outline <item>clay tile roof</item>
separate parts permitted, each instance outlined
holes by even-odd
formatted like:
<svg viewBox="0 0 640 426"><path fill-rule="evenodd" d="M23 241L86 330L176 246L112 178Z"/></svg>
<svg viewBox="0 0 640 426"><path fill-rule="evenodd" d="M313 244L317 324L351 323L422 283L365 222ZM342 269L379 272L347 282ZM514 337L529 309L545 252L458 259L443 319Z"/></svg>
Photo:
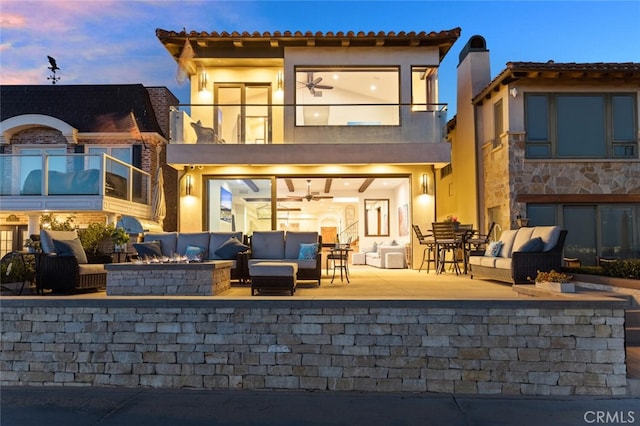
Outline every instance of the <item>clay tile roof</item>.
<svg viewBox="0 0 640 426"><path fill-rule="evenodd" d="M580 79L623 80L627 81L632 80L640 81L640 63L629 62L617 63L607 63L603 62L591 63L578 63L572 62L564 63L551 61L544 62L507 62L504 70L499 74L479 93L471 101L476 102L489 95L500 84L505 85L524 78L533 79L576 80Z"/></svg>
<svg viewBox="0 0 640 426"><path fill-rule="evenodd" d="M268 49L271 43L277 42L279 47L288 46L304 46L313 39L313 45L318 47L347 45L356 47L361 46L415 46L438 46L441 61L461 34L460 27L449 30L425 32L405 31L396 32L372 31L325 32L299 31L249 32L245 31L241 32L213 31L209 32L183 31L179 32L161 29L156 29L156 35L173 57L178 58L186 39L196 42L194 48L197 57L207 57L206 54L198 56L198 49L213 48L223 49L228 48L252 47Z"/></svg>
<svg viewBox="0 0 640 426"><path fill-rule="evenodd" d="M132 126L131 113L135 116L140 131L163 134L156 117L148 92L142 84L131 84L128 85L0 85L0 96L2 107L0 111L0 122L15 116L30 114L39 114L58 118L82 132L129 132Z"/></svg>

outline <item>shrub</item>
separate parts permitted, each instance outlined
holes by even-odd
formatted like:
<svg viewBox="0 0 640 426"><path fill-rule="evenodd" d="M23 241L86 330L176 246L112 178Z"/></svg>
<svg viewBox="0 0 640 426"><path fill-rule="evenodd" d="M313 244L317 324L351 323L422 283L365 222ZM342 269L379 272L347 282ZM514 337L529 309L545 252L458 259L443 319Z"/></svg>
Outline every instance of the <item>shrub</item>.
<svg viewBox="0 0 640 426"><path fill-rule="evenodd" d="M640 259L625 259L606 263L601 266L586 266L563 268L563 271L570 273L575 273L593 275L606 276L619 278L636 279L640 279Z"/></svg>

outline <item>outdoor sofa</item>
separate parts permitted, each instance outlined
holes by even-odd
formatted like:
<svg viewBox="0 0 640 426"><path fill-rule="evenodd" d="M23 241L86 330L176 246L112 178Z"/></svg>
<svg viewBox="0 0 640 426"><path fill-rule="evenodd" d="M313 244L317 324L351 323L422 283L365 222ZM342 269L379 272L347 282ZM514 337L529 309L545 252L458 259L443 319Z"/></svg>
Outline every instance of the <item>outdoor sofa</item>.
<svg viewBox="0 0 640 426"><path fill-rule="evenodd" d="M179 232L145 233L143 243L134 244L139 257L164 257L171 258L175 256L185 256L191 260L207 261L212 260L232 260L231 279L236 280L244 280L248 274L244 252L249 249L242 232L224 232L212 231L210 232L197 232L193 233Z"/></svg>
<svg viewBox="0 0 640 426"><path fill-rule="evenodd" d="M258 263L265 262L271 263L275 262L290 263L295 263L297 267L296 281L316 281L319 287L321 283L321 275L322 265L320 249L321 243L321 236L316 232L288 231L254 231L249 240L251 248L249 253L248 262L249 267Z"/></svg>
<svg viewBox="0 0 640 426"><path fill-rule="evenodd" d="M518 284L528 283L532 284L538 271L560 270L562 266L563 252L567 231L557 226L538 226L536 227L523 227L519 229L503 231L499 241L490 243L483 255L473 254L469 256L470 277L482 278Z"/></svg>

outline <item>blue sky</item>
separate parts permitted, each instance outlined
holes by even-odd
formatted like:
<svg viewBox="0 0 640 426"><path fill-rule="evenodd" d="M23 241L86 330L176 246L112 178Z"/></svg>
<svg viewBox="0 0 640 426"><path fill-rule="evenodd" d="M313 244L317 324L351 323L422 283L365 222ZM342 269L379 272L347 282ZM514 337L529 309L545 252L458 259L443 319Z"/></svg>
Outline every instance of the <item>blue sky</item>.
<svg viewBox="0 0 640 426"><path fill-rule="evenodd" d="M455 82L459 51L473 34L483 35L490 51L492 77L498 74L508 61L605 62L640 62L640 1L328 1L261 1L93 0L70 1L54 0L0 0L0 77L2 84L50 84L47 55L55 57L60 68L60 84L124 84L141 83L148 86L167 86L184 104L189 102L188 89L175 81L176 64L154 34L156 29L199 31L297 31L440 31L460 27L463 33L442 63L440 71L440 102L449 104L450 119L455 112Z"/></svg>

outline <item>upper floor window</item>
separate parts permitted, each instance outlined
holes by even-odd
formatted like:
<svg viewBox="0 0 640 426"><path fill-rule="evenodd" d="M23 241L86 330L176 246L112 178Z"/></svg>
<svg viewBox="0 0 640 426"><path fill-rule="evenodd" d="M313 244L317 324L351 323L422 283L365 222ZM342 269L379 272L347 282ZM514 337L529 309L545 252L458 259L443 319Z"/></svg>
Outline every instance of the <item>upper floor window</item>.
<svg viewBox="0 0 640 426"><path fill-rule="evenodd" d="M295 72L296 80L296 126L341 126L364 125L399 125L399 69L395 67L319 68L298 67Z"/></svg>
<svg viewBox="0 0 640 426"><path fill-rule="evenodd" d="M493 147L495 148L500 146L501 142L501 136L504 132L504 121L503 102L501 98L494 104L493 111L494 128Z"/></svg>
<svg viewBox="0 0 640 426"><path fill-rule="evenodd" d="M527 138L526 143L526 158L637 158L637 119L635 94L601 94L585 93L555 94L538 93L525 95L525 114Z"/></svg>
<svg viewBox="0 0 640 426"><path fill-rule="evenodd" d="M411 70L412 106L412 111L432 111L438 109L437 100L438 99L437 92L437 67L419 66L412 66Z"/></svg>

